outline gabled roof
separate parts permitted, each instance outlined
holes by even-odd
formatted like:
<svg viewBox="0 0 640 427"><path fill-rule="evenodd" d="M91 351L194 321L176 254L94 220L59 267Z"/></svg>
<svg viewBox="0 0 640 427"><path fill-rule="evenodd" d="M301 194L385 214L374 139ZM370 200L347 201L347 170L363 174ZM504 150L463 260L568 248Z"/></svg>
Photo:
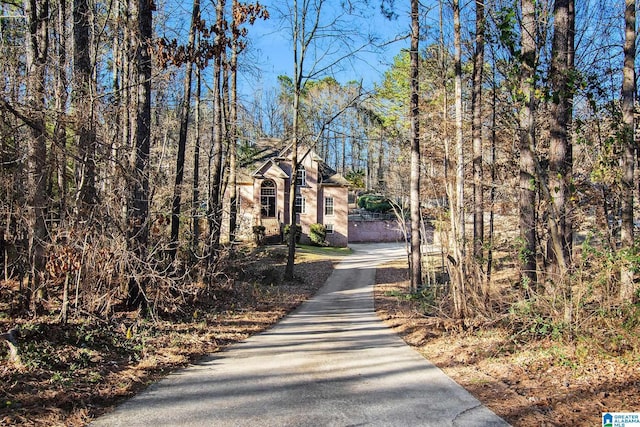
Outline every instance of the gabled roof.
<svg viewBox="0 0 640 427"><path fill-rule="evenodd" d="M285 179L290 177L279 165L280 161L288 161L290 157L292 145L291 143L284 145L282 140L278 139L260 139L255 144L256 153L251 160L240 165L238 173L238 182L251 182L253 178L262 178L265 172L269 169L275 170L279 177ZM309 155L318 163L319 177L319 184L324 185L347 186L348 182L345 178L334 170L317 155L312 149L307 147L304 143L300 147L303 151L300 160Z"/></svg>
<svg viewBox="0 0 640 427"><path fill-rule="evenodd" d="M282 149L282 141L278 139L268 139L259 139L251 148L253 151L252 155L250 159L240 163L237 173L237 182L242 183L251 183L256 173L266 171L265 166L271 165L274 160L278 158L279 154Z"/></svg>
<svg viewBox="0 0 640 427"><path fill-rule="evenodd" d="M320 180L320 184L326 185L345 186L349 184L347 180L340 174L333 169L327 164L323 161L318 161L318 165Z"/></svg>
<svg viewBox="0 0 640 427"><path fill-rule="evenodd" d="M252 177L264 178L264 174L268 169L272 169L276 172L279 177L284 179L289 178L289 175L283 170L280 167L277 160L274 157L268 160L252 174Z"/></svg>

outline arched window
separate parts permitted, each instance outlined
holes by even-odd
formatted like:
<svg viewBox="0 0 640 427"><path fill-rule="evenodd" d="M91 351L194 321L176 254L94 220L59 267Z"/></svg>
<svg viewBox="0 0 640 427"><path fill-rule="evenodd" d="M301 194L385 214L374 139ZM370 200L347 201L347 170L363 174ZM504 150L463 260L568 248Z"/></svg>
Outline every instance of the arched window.
<svg viewBox="0 0 640 427"><path fill-rule="evenodd" d="M276 186L273 180L268 179L264 181L261 185L261 216L265 218L272 218L276 216Z"/></svg>

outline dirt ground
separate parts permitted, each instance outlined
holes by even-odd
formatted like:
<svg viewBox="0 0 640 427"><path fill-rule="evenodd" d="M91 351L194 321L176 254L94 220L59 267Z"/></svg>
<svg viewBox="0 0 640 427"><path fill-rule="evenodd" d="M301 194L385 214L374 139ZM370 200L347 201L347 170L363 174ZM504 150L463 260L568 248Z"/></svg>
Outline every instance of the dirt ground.
<svg viewBox="0 0 640 427"><path fill-rule="evenodd" d="M9 363L6 346L0 341L0 425L45 426L81 426L170 372L267 328L317 291L328 277L339 258L300 252L296 267L296 281L287 283L280 280L284 262L284 249L266 249L242 263L238 279L225 282L207 291L210 298L196 302L178 317L162 320L139 320L134 313L122 313L107 322L85 315L64 325L57 323L55 315L21 319L9 316L12 285L0 282L0 333L15 327L20 331L20 363ZM406 265L389 265L378 269L375 296L378 315L390 325L410 344L513 426L601 426L600 418L603 411L640 411L640 373L637 359L599 354L587 343L564 344L552 341L518 344L497 324L485 324L471 331L459 332L447 318L422 316L418 301L407 298Z"/></svg>
<svg viewBox="0 0 640 427"><path fill-rule="evenodd" d="M265 247L234 263L235 279L225 280L201 293L207 296L184 306L172 316L153 320L140 320L136 313L118 313L108 322L84 313L80 317L71 319L67 325L60 324L55 313L34 318L21 318L11 315L12 296L15 292L14 285L0 282L0 333L13 328L19 330L19 363L9 363L8 347L0 340L0 426L81 426L173 371L266 329L315 293L324 283L332 271L335 257L299 252L295 269L296 280L287 283L282 280L287 248Z"/></svg>
<svg viewBox="0 0 640 427"><path fill-rule="evenodd" d="M602 412L640 412L640 368L638 357L626 352L616 356L603 352L593 343L580 341L568 343L550 340L522 343L516 342L510 332L499 326L498 322L488 323L467 331L461 331L448 319L440 317L424 317L417 302L398 296L407 295L408 285L406 266L388 266L377 269L377 284L375 292L377 314L413 347L505 420L516 427L551 426L602 426Z"/></svg>

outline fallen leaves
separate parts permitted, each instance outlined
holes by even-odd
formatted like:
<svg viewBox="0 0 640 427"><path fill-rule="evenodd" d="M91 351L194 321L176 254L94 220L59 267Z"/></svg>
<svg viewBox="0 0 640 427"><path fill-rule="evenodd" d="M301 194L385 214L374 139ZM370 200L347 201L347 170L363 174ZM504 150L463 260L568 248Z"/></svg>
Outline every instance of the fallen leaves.
<svg viewBox="0 0 640 427"><path fill-rule="evenodd" d="M608 354L599 347L597 342L566 343L561 341L543 340L514 343L509 332L500 327L500 321L467 331L445 328L446 318L415 316L415 302L408 298L399 297L407 292L409 282L397 280L397 270L381 268L378 273L375 295L377 313L412 346L499 415L515 427L566 426L589 427L601 424L601 413L606 411L629 412L640 412L640 370L638 354L629 352L623 357L616 354Z"/></svg>
<svg viewBox="0 0 640 427"><path fill-rule="evenodd" d="M58 324L55 318L44 316L32 319L0 318L0 330L9 330L9 326L20 325L21 333L20 350L24 366L21 370L11 366L5 354L0 352L0 403L0 425L80 426L174 370L267 328L316 292L331 274L333 262L329 259L306 256L296 264L296 276L302 278L290 283L260 283L264 268L283 269L282 251L277 248L259 248L258 256L247 256L233 262L232 268L243 271L242 280L227 280L219 286L192 284L200 289L197 301L189 301L162 319L152 322L123 313L106 321L93 321L89 318L71 319L67 325ZM13 297L8 293L0 293L0 300ZM11 301L1 301L7 306Z"/></svg>

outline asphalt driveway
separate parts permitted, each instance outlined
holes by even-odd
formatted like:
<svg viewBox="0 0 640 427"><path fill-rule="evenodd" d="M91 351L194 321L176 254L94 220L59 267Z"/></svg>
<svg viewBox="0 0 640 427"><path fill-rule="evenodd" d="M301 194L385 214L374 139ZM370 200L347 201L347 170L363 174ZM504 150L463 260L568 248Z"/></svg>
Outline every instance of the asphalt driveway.
<svg viewBox="0 0 640 427"><path fill-rule="evenodd" d="M178 371L94 422L93 426L409 426L504 426L508 425L433 365L408 346L374 314L372 288L375 277L375 266L387 260L407 256L399 245L377 244L372 245L352 245L355 252L338 265L316 297L309 301L272 328L184 370Z"/></svg>

